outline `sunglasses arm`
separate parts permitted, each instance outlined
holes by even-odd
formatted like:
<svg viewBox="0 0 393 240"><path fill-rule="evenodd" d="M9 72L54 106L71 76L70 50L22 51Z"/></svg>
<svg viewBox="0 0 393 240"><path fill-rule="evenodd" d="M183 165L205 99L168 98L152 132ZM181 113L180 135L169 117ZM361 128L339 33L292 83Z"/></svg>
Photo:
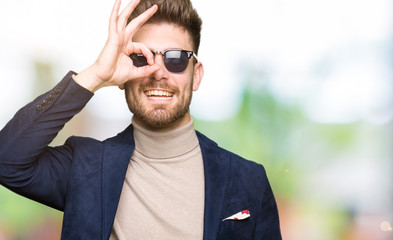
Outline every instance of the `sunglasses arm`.
<svg viewBox="0 0 393 240"><path fill-rule="evenodd" d="M193 52L192 53L192 57L193 55L196 60L196 62L199 62L197 55Z"/></svg>

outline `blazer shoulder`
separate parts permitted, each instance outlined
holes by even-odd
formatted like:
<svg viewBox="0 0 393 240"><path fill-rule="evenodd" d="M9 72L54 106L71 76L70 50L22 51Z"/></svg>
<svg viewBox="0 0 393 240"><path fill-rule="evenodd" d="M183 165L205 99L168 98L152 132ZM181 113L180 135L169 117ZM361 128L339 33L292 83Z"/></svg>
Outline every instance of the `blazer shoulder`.
<svg viewBox="0 0 393 240"><path fill-rule="evenodd" d="M73 145L77 147L84 148L91 146L98 146L96 147L102 146L106 144L113 144L125 142L126 143L134 143L133 138L133 126L129 125L126 129L114 136L108 138L104 140L99 140L91 137L81 136L70 136L66 141L66 145Z"/></svg>
<svg viewBox="0 0 393 240"><path fill-rule="evenodd" d="M265 169L263 165L251 160L249 160L235 153L221 147L215 142L206 136L196 130L200 144L201 148L214 149L216 154L217 154L221 161L227 161L226 164L230 164L232 174L236 175L239 177L243 177L247 179L254 178L258 178L254 180L262 181L266 181L266 173Z"/></svg>
<svg viewBox="0 0 393 240"><path fill-rule="evenodd" d="M254 182L256 184L258 183L264 185L268 182L267 178L266 171L263 165L251 160L245 158L239 155L225 149L221 148L222 150L226 152L230 159L231 165L231 170L233 177L234 178L238 179L242 179L246 181Z"/></svg>

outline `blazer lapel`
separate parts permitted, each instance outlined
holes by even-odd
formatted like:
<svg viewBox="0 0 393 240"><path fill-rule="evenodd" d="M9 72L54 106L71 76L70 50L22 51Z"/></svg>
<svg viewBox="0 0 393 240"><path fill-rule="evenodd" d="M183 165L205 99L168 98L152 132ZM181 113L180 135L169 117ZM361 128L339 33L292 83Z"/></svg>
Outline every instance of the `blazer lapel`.
<svg viewBox="0 0 393 240"><path fill-rule="evenodd" d="M103 216L102 219L103 239L109 239L111 233L114 220L122 189L127 169L130 159L135 147L133 136L133 128L131 124L126 130L116 136L105 141L105 143L102 165L102 212Z"/></svg>
<svg viewBox="0 0 393 240"><path fill-rule="evenodd" d="M204 230L203 239L206 240L216 239L217 237L220 225L223 218L223 209L225 202L230 175L230 159L226 158L224 152L218 148L218 145L197 131L197 134L201 148L204 165L205 183L205 198L204 221Z"/></svg>

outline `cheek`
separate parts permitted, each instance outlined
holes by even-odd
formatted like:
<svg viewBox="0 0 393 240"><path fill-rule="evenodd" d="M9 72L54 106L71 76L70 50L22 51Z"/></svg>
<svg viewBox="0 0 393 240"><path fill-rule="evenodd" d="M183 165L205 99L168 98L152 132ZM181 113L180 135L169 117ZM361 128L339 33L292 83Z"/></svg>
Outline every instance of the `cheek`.
<svg viewBox="0 0 393 240"><path fill-rule="evenodd" d="M181 86L178 85L179 89L181 89L182 94L183 96L187 96L192 92L193 88L193 84L192 79L188 79L187 82L183 82Z"/></svg>
<svg viewBox="0 0 393 240"><path fill-rule="evenodd" d="M128 82L125 84L125 89L128 94L130 94L130 93L134 95L138 92L138 89L140 85L140 82L135 81L137 80L133 80Z"/></svg>
<svg viewBox="0 0 393 240"><path fill-rule="evenodd" d="M187 72L183 79L182 79L180 83L182 84L182 85L178 87L182 89L186 92L192 91L194 87L193 84L194 86L193 76L193 72L191 67L190 71Z"/></svg>

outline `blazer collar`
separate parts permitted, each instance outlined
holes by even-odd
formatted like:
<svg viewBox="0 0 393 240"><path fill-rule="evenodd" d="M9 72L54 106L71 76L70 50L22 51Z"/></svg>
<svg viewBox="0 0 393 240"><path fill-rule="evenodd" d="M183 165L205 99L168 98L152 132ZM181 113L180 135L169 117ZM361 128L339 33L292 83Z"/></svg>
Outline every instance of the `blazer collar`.
<svg viewBox="0 0 393 240"><path fill-rule="evenodd" d="M133 128L131 124L128 128L114 137L104 141L104 149L102 165L102 212L103 216L102 221L103 239L109 239L112 229L114 220L122 189L127 169L132 154L135 148L135 144L133 136ZM223 216L223 208L227 193L230 174L230 160L229 156L225 156L225 152L219 149L216 143L212 141L202 134L196 131L202 153L204 166L205 184L204 230L203 237L204 240L211 239L216 239Z"/></svg>

